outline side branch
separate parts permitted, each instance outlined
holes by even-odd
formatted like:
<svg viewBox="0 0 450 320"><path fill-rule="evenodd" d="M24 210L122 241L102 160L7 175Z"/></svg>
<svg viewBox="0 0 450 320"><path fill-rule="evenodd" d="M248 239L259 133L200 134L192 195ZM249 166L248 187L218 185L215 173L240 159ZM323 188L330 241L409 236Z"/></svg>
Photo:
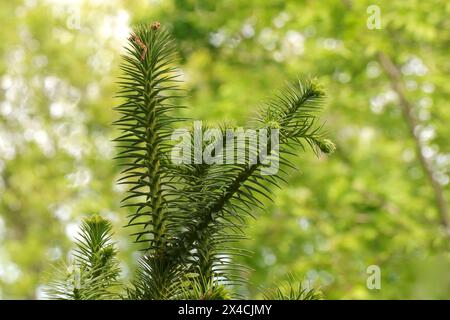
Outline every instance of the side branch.
<svg viewBox="0 0 450 320"><path fill-rule="evenodd" d="M401 77L401 73L399 69L385 53L381 52L378 55L378 59L382 67L389 79L392 89L395 91L399 98L399 103L402 111L403 117L408 127L410 135L414 141L417 155L423 170L434 192L436 204L440 217L440 224L444 227L447 234L450 238L450 225L448 211L448 206L442 186L435 177L433 168L428 160L423 156L423 146L415 132L415 128L418 126L418 122L413 113L413 105L407 99L404 93L404 88L403 81Z"/></svg>

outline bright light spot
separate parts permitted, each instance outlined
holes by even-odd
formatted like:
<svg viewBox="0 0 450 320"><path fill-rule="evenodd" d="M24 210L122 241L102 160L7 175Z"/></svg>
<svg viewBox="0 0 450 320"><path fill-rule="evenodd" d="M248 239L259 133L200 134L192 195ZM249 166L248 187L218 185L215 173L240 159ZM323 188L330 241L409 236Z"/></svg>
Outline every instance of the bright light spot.
<svg viewBox="0 0 450 320"><path fill-rule="evenodd" d="M57 77L53 76L48 76L44 78L44 87L50 97L54 96L57 88L57 86L60 80Z"/></svg>
<svg viewBox="0 0 450 320"><path fill-rule="evenodd" d="M369 145L375 136L375 131L373 128L369 127L364 127L359 130L359 138L362 144L365 145Z"/></svg>
<svg viewBox="0 0 450 320"><path fill-rule="evenodd" d="M121 262L120 265L120 278L123 279L127 278L130 273L130 270L127 264L123 262Z"/></svg>
<svg viewBox="0 0 450 320"><path fill-rule="evenodd" d="M63 116L64 112L64 107L61 103L57 102L52 102L50 106L50 113L53 118L59 118Z"/></svg>
<svg viewBox="0 0 450 320"><path fill-rule="evenodd" d="M69 30L64 29L60 28L54 28L53 31L53 39L54 39L58 42L63 45L69 45L70 42L72 42L74 38L74 33Z"/></svg>
<svg viewBox="0 0 450 320"><path fill-rule="evenodd" d="M384 110L384 107L388 104L396 101L398 97L396 93L395 92L391 90L387 90L387 91L372 98L371 98L370 102L371 110L375 113L379 114L380 113Z"/></svg>
<svg viewBox="0 0 450 320"><path fill-rule="evenodd" d="M435 87L434 86L432 83L426 83L422 85L422 89L424 92L429 94L434 92Z"/></svg>
<svg viewBox="0 0 450 320"><path fill-rule="evenodd" d="M284 60L284 56L282 52L278 50L276 50L273 54L273 59L278 62L282 62Z"/></svg>
<svg viewBox="0 0 450 320"><path fill-rule="evenodd" d="M87 135L86 128L81 125L72 122L70 123L62 123L54 126L53 130L58 138L58 147L64 150L70 155L76 159L81 159L83 155L89 152L89 146L85 141ZM81 122L82 114L77 115L77 120Z"/></svg>
<svg viewBox="0 0 450 320"><path fill-rule="evenodd" d="M339 72L336 77L339 82L344 83L348 83L351 79L351 75L349 73L345 72Z"/></svg>
<svg viewBox="0 0 450 320"><path fill-rule="evenodd" d="M33 63L35 67L40 68L47 66L48 62L48 61L47 57L43 55L40 55L33 58Z"/></svg>
<svg viewBox="0 0 450 320"><path fill-rule="evenodd" d="M212 33L210 34L209 39L210 44L214 46L215 47L219 47L225 42L226 36L223 30L219 30L218 32Z"/></svg>
<svg viewBox="0 0 450 320"><path fill-rule="evenodd" d="M436 164L441 167L448 167L446 166L450 165L450 154L439 154L436 158Z"/></svg>
<svg viewBox="0 0 450 320"><path fill-rule="evenodd" d="M444 186L449 184L450 180L449 176L445 174L437 174L436 177L435 177L439 184L443 185Z"/></svg>
<svg viewBox="0 0 450 320"><path fill-rule="evenodd" d="M343 43L341 40L331 38L327 38L327 39L322 40L322 45L325 49L330 50L336 50L342 47Z"/></svg>
<svg viewBox="0 0 450 320"><path fill-rule="evenodd" d="M402 158L405 162L409 162L413 161L415 157L415 153L414 150L410 149L405 149L402 154Z"/></svg>
<svg viewBox="0 0 450 320"><path fill-rule="evenodd" d="M310 227L310 224L308 219L304 217L298 219L298 223L301 229L306 230Z"/></svg>
<svg viewBox="0 0 450 320"><path fill-rule="evenodd" d="M37 4L37 0L25 0L24 3L27 7L35 7Z"/></svg>
<svg viewBox="0 0 450 320"><path fill-rule="evenodd" d="M62 255L62 251L60 247L51 247L53 248L49 248L46 253L47 257L52 261L54 261L60 259Z"/></svg>
<svg viewBox="0 0 450 320"><path fill-rule="evenodd" d="M99 74L103 74L108 73L111 68L114 55L110 51L104 50L97 50L88 60L88 64L92 69L94 71Z"/></svg>
<svg viewBox="0 0 450 320"><path fill-rule="evenodd" d="M433 139L436 135L436 131L435 131L434 127L429 126L422 128L419 132L419 139L423 142L428 142Z"/></svg>
<svg viewBox="0 0 450 320"><path fill-rule="evenodd" d="M282 28L284 25L285 27L286 22L288 22L290 18L289 14L286 12L281 12L280 14L273 19L273 23L276 28Z"/></svg>
<svg viewBox="0 0 450 320"><path fill-rule="evenodd" d="M21 271L17 265L9 261L4 261L0 255L0 262L1 260L0 267L0 279L5 282L9 284L16 282L19 278L21 274Z"/></svg>
<svg viewBox="0 0 450 320"><path fill-rule="evenodd" d="M16 154L16 149L14 143L13 145L14 138L12 134L7 132L1 132L0 130L0 152L1 158L8 160L10 160L14 158Z"/></svg>
<svg viewBox="0 0 450 320"><path fill-rule="evenodd" d="M418 86L416 81L412 80L407 80L405 85L407 90L411 91L416 90Z"/></svg>
<svg viewBox="0 0 450 320"><path fill-rule="evenodd" d="M71 241L75 241L77 238L80 232L80 228L78 223L71 222L73 223L68 223L65 228L66 235Z"/></svg>
<svg viewBox="0 0 450 320"><path fill-rule="evenodd" d="M266 249L265 247L262 252L264 263L269 266L273 265L275 264L277 259L276 257L270 249Z"/></svg>
<svg viewBox="0 0 450 320"><path fill-rule="evenodd" d="M369 79L370 78L374 78L378 77L381 73L381 69L378 62L374 61L370 61L367 65L366 69L366 73Z"/></svg>
<svg viewBox="0 0 450 320"><path fill-rule="evenodd" d="M433 102L432 98L428 97L425 97L421 98L418 102L419 107L424 108L428 108L432 106Z"/></svg>
<svg viewBox="0 0 450 320"><path fill-rule="evenodd" d="M284 55L287 56L296 55L300 55L304 53L304 45L305 37L299 32L292 30L288 30L285 37L283 40L282 45L282 50Z"/></svg>
<svg viewBox="0 0 450 320"><path fill-rule="evenodd" d="M241 32L244 38L250 38L254 36L255 32L253 25L251 23L248 23L244 24L241 30Z"/></svg>
<svg viewBox="0 0 450 320"><path fill-rule="evenodd" d="M90 183L91 179L91 171L86 168L80 168L80 169L73 173L67 175L67 179L68 179L72 187L84 187L86 186Z"/></svg>
<svg viewBox="0 0 450 320"><path fill-rule="evenodd" d="M45 155L49 156L53 154L54 152L54 148L51 140L48 134L45 130L41 129L39 125L36 123L25 130L24 135L25 140L30 141L34 141L39 147Z"/></svg>
<svg viewBox="0 0 450 320"><path fill-rule="evenodd" d="M111 38L119 40L127 37L131 30L129 24L130 17L128 12L124 10L120 10L115 16L107 16L103 18L102 24L100 27L100 34L102 38L107 39Z"/></svg>
<svg viewBox="0 0 450 320"><path fill-rule="evenodd" d="M5 91L9 89L13 84L13 80L11 76L7 75L4 75L1 79L1 88L5 90Z"/></svg>
<svg viewBox="0 0 450 320"><path fill-rule="evenodd" d="M3 101L5 102L0 103L0 114L6 117L10 115L12 113L13 109L12 104L7 101Z"/></svg>
<svg viewBox="0 0 450 320"><path fill-rule="evenodd" d="M311 281L313 281L317 279L319 275L317 271L314 269L310 269L312 270L309 270L306 274L307 279Z"/></svg>
<svg viewBox="0 0 450 320"><path fill-rule="evenodd" d="M115 192L120 194L125 192L127 190L127 186L124 184L119 184L115 182L113 182L112 186L112 190Z"/></svg>
<svg viewBox="0 0 450 320"><path fill-rule="evenodd" d="M98 84L94 83L90 83L87 87L86 92L87 97L92 100L94 100L98 98L100 93L100 90Z"/></svg>
<svg viewBox="0 0 450 320"><path fill-rule="evenodd" d="M63 205L59 205L54 209L53 213L59 220L63 221L67 221L71 218L72 212L72 208L71 206L66 204L61 204Z"/></svg>
<svg viewBox="0 0 450 320"><path fill-rule="evenodd" d="M276 46L277 36L272 29L268 28L264 28L261 32L259 36L258 40L265 48L265 49L270 51L274 50Z"/></svg>
<svg viewBox="0 0 450 320"><path fill-rule="evenodd" d="M431 115L429 111L424 109L420 110L419 109L418 118L422 121L426 121L430 119Z"/></svg>
<svg viewBox="0 0 450 320"><path fill-rule="evenodd" d="M370 104L370 106L373 113L379 114L383 112L385 104L385 100L382 95L381 97L380 95L372 98L371 97Z"/></svg>
<svg viewBox="0 0 450 320"><path fill-rule="evenodd" d="M403 65L402 69L402 73L406 75L412 75L423 76L428 73L428 69L421 59L415 56L413 56Z"/></svg>
<svg viewBox="0 0 450 320"><path fill-rule="evenodd" d="M231 48L235 48L239 45L241 41L241 37L239 36L235 36L237 37L233 37L229 40L228 45Z"/></svg>
<svg viewBox="0 0 450 320"><path fill-rule="evenodd" d="M39 285L36 289L35 291L35 295L37 300L44 300L48 299L46 292L47 287L43 285Z"/></svg>
<svg viewBox="0 0 450 320"><path fill-rule="evenodd" d="M112 155L113 151L113 147L111 141L102 135L98 134L94 136L94 141L97 152L99 155L107 159L110 159Z"/></svg>
<svg viewBox="0 0 450 320"><path fill-rule="evenodd" d="M306 254L311 255L314 253L314 247L311 243L307 243L303 245L303 250Z"/></svg>
<svg viewBox="0 0 450 320"><path fill-rule="evenodd" d="M435 148L433 148L429 146L424 146L422 149L422 154L425 158L429 159L435 156L437 152L436 152Z"/></svg>

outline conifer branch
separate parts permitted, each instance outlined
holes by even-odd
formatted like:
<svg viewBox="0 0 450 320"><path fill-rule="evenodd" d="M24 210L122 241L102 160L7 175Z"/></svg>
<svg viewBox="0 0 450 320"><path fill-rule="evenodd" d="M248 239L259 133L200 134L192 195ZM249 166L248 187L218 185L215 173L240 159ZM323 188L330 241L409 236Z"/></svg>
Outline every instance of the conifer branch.
<svg viewBox="0 0 450 320"><path fill-rule="evenodd" d="M277 141L260 142L258 148L252 147L240 162L230 164L196 163L176 165L170 161L170 152L173 144L170 140L174 124L184 121L173 112L180 108L173 100L180 97L175 64L175 47L167 31L156 22L149 26L139 26L132 31L121 68L124 75L120 79L118 97L124 101L115 109L121 116L114 124L121 133L115 140L119 151L116 158L123 169L118 183L129 186L122 205L131 211L127 225L137 231L132 234L136 243L142 243L144 251L131 286L127 288L125 299L224 299L234 296L227 285L245 282L246 267L236 263L233 257L249 253L231 245L245 238L244 226L249 217L256 217L256 212L264 206L264 199L271 199L271 186L278 187L286 168L295 166L286 158L309 145L316 152L331 153L335 148L332 142L324 138L321 126L316 125L317 116L324 94L317 84L311 81L293 83L262 108L256 120L256 129L265 129L269 134L280 133ZM93 283L83 290L57 282L51 295L56 298L91 299L111 297L109 289L116 281L118 269L113 258L115 252L109 244L110 225L98 217L83 224L83 240L77 243L76 260L82 271L82 283ZM266 167L266 160L278 157L281 169L272 175L264 175L258 170ZM233 144L233 148L223 153L238 154L239 147ZM226 127L222 132L222 142L227 139Z"/></svg>
<svg viewBox="0 0 450 320"><path fill-rule="evenodd" d="M111 240L112 233L111 232L112 227L110 222L96 215L83 221L79 238L76 242L76 246L73 263L69 266L65 264L57 268L55 279L51 282L47 291L48 297L52 299L73 300L92 300L115 299L119 298L118 287L118 279L120 271L116 257L116 250Z"/></svg>

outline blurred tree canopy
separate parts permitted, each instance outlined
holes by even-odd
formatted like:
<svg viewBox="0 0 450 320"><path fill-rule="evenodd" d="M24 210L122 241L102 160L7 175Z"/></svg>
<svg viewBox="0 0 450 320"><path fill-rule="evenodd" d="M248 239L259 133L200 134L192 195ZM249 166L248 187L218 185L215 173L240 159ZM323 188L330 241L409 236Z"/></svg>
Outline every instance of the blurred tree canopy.
<svg viewBox="0 0 450 320"><path fill-rule="evenodd" d="M93 1L15 0L1 2L0 67L0 298L41 298L51 264L68 255L81 217L97 213L113 221L119 246L125 260L123 278L131 275L136 249L125 236L129 231L122 228L127 213L119 204L121 189L115 183L118 171L112 159L114 153L111 139L117 135L110 126L116 115L111 108L119 103L113 96L117 89L118 61L130 27L134 23L158 20L171 30L178 43L189 108L188 116L207 121L226 121L242 125L264 99L284 84L282 79L313 76L318 78L329 93L323 116L338 148L333 156L317 158L306 154L293 160L300 170L287 176L288 183L280 190L274 190L276 201L267 204L268 212L248 224L249 239L240 245L255 252L251 257L241 259L254 270L242 293L253 298L262 298L259 288L292 275L299 276L321 288L327 299L450 298L450 236L448 216L450 153L450 88L449 84L450 3L444 0L378 1L326 0L217 1L209 0ZM366 287L367 269L372 264L381 268L381 290L370 290ZM369 23L376 13L379 8L380 30Z"/></svg>

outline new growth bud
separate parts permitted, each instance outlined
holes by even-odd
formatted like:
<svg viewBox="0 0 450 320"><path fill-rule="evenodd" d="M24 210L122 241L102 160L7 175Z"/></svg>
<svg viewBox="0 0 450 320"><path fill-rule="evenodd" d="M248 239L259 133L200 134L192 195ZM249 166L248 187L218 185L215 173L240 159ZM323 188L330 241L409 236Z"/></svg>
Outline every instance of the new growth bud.
<svg viewBox="0 0 450 320"><path fill-rule="evenodd" d="M322 152L327 154L332 153L336 150L336 146L331 140L327 139L323 139L323 140L318 141L318 146Z"/></svg>
<svg viewBox="0 0 450 320"><path fill-rule="evenodd" d="M161 25L160 22L156 21L151 24L151 29L153 30L157 30L159 29Z"/></svg>

